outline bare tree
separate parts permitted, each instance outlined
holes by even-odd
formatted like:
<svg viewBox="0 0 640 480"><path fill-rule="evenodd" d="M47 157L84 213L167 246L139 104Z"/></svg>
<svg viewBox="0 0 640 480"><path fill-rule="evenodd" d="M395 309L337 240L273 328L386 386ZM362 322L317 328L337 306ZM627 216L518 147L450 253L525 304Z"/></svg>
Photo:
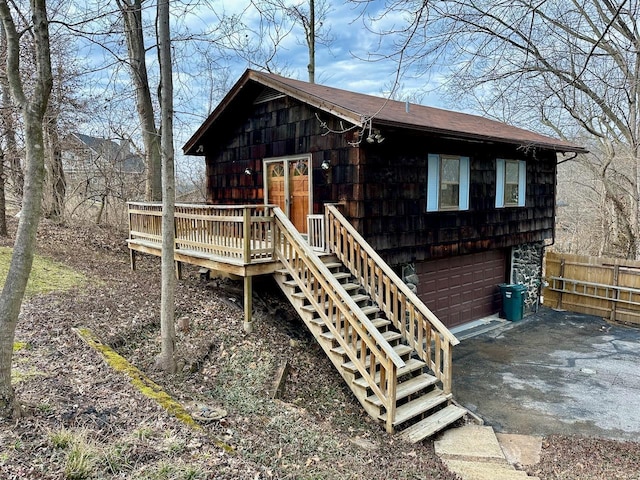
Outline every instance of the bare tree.
<svg viewBox="0 0 640 480"><path fill-rule="evenodd" d="M21 157L18 151L16 136L16 121L15 119L16 111L11 98L8 79L6 74L0 75L0 100L3 110L2 119L5 159L7 166L4 172L8 174L6 178L10 180L13 192L18 204L21 202L24 182L23 170L21 162ZM4 27L0 23L0 62L6 65L6 52L7 54L6 37L4 34Z"/></svg>
<svg viewBox="0 0 640 480"><path fill-rule="evenodd" d="M6 193L5 170L5 157L4 150L0 144L0 237L7 237L8 233L6 217Z"/></svg>
<svg viewBox="0 0 640 480"><path fill-rule="evenodd" d="M128 55L128 63L136 93L136 107L141 127L141 134L145 150L147 174L146 192L145 196L147 201L156 201L161 199L162 188L161 183L161 157L158 131L156 124L146 61L146 52L144 34L145 30L142 19L142 6L143 0L116 0L124 22L124 33L126 38Z"/></svg>
<svg viewBox="0 0 640 480"><path fill-rule="evenodd" d="M161 76L159 94L162 130L161 141L162 163L162 191L163 195L162 222L162 244L161 273L162 277L161 296L161 352L156 361L156 365L169 373L174 373L176 369L176 362L174 357L175 343L175 293L176 281L174 267L174 250L175 234L174 219L175 197L175 179L173 133L173 88L170 31L169 0L158 0L157 11L157 31L159 64Z"/></svg>
<svg viewBox="0 0 640 480"><path fill-rule="evenodd" d="M3 25L7 48L6 68L12 99L20 109L25 128L26 163L24 191L22 211L17 231L9 271L0 298L0 415L5 417L19 415L20 411L11 382L11 364L15 331L21 306L34 257L37 227L41 216L45 158L43 124L48 101L53 81L51 69L48 22L45 0L30 0L36 58L35 86L30 97L25 94L20 65L20 36L11 13L16 14L15 4L0 0L0 19Z"/></svg>
<svg viewBox="0 0 640 480"><path fill-rule="evenodd" d="M222 18L221 25L228 30L226 47L254 67L263 68L271 72L287 73L289 63L279 55L283 43L288 36L298 34L298 28L302 29L300 43L306 46L308 54L308 63L307 67L309 83L316 83L316 45L330 46L333 41L333 37L330 27L326 22L331 9L330 3L325 0L251 0L251 8L247 9L233 21ZM251 13L255 10L261 16L258 26L251 26L243 21L243 15Z"/></svg>
<svg viewBox="0 0 640 480"><path fill-rule="evenodd" d="M443 69L448 76L450 92L458 98L463 96L487 114L514 123L536 128L544 125L545 131L586 144L595 153L587 160L598 169L605 203L617 212L618 234L624 237L622 255L640 258L640 47L640 32L637 27L640 17L640 6L637 2L600 0L547 0L542 2L530 0L456 0L444 2L397 0L381 15L408 18L409 22L392 30L379 30L389 39L395 39L394 50L377 52L380 56L396 58L417 71L425 73L434 68ZM382 24L380 16L370 15L370 26Z"/></svg>

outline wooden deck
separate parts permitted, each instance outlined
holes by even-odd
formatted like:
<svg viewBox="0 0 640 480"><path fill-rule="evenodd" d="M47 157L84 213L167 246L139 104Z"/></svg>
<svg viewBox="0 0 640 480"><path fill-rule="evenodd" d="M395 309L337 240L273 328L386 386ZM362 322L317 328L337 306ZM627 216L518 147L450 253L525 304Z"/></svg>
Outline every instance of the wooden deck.
<svg viewBox="0 0 640 480"><path fill-rule="evenodd" d="M392 432L399 426L413 425L411 440L417 441L436 432L467 412L451 404L452 349L459 342L438 319L404 283L348 222L335 206L328 205L324 215L309 215L307 237L302 235L278 207L267 205L226 206L178 204L175 209L175 251L176 271L179 277L182 263L186 263L244 277L245 331L252 332L252 278L257 275L271 274L368 413ZM129 203L131 267L135 269L137 252L160 256L162 252L161 218L162 206L158 203Z"/></svg>
<svg viewBox="0 0 640 480"><path fill-rule="evenodd" d="M279 268L279 261L275 258L273 236L274 226L273 207L264 205L226 206L183 204L177 204L175 210L175 259L179 273L181 263L196 265L212 270L244 277L273 273ZM135 270L136 252L160 256L162 249L161 221L162 209L161 203L138 203L130 202L129 207L129 237L127 241L131 252L131 267Z"/></svg>

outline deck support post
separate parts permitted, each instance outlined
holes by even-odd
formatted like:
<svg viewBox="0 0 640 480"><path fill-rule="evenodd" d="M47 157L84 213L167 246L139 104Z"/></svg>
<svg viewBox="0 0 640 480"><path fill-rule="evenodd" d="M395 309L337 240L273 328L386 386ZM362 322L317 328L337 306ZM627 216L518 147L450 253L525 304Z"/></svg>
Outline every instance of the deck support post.
<svg viewBox="0 0 640 480"><path fill-rule="evenodd" d="M177 281L182 279L182 262L178 261L175 261L175 273Z"/></svg>
<svg viewBox="0 0 640 480"><path fill-rule="evenodd" d="M134 271L135 271L136 267L136 253L134 249L132 248L130 248L130 262L131 270Z"/></svg>
<svg viewBox="0 0 640 480"><path fill-rule="evenodd" d="M253 333L252 308L252 276L245 276L244 279L244 331L247 333Z"/></svg>

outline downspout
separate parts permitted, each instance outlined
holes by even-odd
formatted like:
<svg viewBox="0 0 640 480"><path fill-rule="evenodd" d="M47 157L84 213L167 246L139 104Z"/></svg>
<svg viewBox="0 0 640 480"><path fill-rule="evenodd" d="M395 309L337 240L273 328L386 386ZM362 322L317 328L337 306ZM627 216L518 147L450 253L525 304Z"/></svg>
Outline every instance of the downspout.
<svg viewBox="0 0 640 480"><path fill-rule="evenodd" d="M539 310L543 287L544 287L542 277L544 265L545 250L555 244L556 238L556 223L557 201L557 166L568 161L575 159L579 155L575 151L573 156L562 160L554 164L554 180L556 188L554 188L553 207L552 213L553 217L552 232L552 239L550 244L546 244L543 242L539 263L540 273L540 279L538 288L538 292L535 309L535 314Z"/></svg>

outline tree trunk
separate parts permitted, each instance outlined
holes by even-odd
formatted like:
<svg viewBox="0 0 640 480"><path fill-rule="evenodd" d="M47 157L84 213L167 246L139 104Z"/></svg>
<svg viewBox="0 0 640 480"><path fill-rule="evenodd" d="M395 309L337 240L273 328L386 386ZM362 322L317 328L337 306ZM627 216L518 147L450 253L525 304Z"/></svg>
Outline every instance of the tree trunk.
<svg viewBox="0 0 640 480"><path fill-rule="evenodd" d="M308 71L310 83L315 83L315 43L316 39L315 26L315 0L309 0L309 27L307 37L307 41L309 57Z"/></svg>
<svg viewBox="0 0 640 480"><path fill-rule="evenodd" d="M157 7L157 22L158 52L161 78L160 83L161 134L162 170L162 242L161 275L162 279L161 296L161 354L156 360L156 365L169 373L173 373L177 370L174 356L175 344L175 293L176 281L174 265L174 254L175 228L174 218L175 196L174 156L173 137L173 95L169 6L169 0L159 0Z"/></svg>
<svg viewBox="0 0 640 480"><path fill-rule="evenodd" d="M145 57L146 53L144 42L144 32L142 22L142 0L116 0L124 21L124 31L127 43L131 75L136 91L136 106L139 119L145 152L146 180L145 197L147 201L161 201L162 189L160 140L155 122L154 112L149 83Z"/></svg>
<svg viewBox="0 0 640 480"><path fill-rule="evenodd" d="M47 181L49 202L44 216L53 220L59 220L63 217L64 204L66 193L66 181L63 169L61 152L57 122L54 118L50 118L47 124L46 131L46 135L49 164Z"/></svg>
<svg viewBox="0 0 640 480"><path fill-rule="evenodd" d="M5 181L5 156L4 151L0 146L0 237L7 237L8 235L6 219L6 204Z"/></svg>
<svg viewBox="0 0 640 480"><path fill-rule="evenodd" d="M7 45L6 71L14 104L20 107L24 126L26 162L23 204L9 270L0 297L0 416L15 416L20 411L11 382L11 366L15 333L21 306L32 265L35 250L37 229L41 214L45 156L44 147L43 121L52 84L48 26L45 0L31 0L30 4L33 22L33 30L36 55L36 70L34 90L29 100L25 96L21 79L20 64L20 40L7 0L0 0L0 18L2 22Z"/></svg>
<svg viewBox="0 0 640 480"><path fill-rule="evenodd" d="M3 75L0 78L0 100L2 104L4 112L2 119L4 126L4 135L6 140L5 157L8 161L7 164L8 176L11 180L15 197L18 204L21 204L24 185L24 176L20 157L17 146L14 113L14 103L11 97L7 76ZM4 28L0 22L0 51L6 52L6 39L4 35ZM6 63L6 58L1 59Z"/></svg>

